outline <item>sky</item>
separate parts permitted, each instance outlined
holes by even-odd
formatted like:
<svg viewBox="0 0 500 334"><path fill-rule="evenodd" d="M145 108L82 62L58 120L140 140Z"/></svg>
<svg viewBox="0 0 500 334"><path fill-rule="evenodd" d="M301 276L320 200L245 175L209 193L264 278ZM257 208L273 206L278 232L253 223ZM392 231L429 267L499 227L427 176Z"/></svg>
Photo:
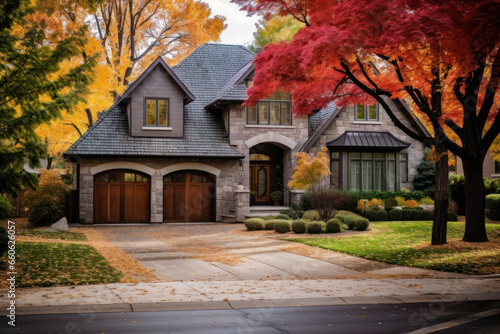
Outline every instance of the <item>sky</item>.
<svg viewBox="0 0 500 334"><path fill-rule="evenodd" d="M209 4L212 10L212 15L222 15L226 17L227 28L221 33L220 42L224 44L234 44L243 45L250 44L253 40L253 34L256 30L255 24L258 22L261 17L256 15L248 17L246 12L240 10L239 6L230 2L230 0L202 0Z"/></svg>

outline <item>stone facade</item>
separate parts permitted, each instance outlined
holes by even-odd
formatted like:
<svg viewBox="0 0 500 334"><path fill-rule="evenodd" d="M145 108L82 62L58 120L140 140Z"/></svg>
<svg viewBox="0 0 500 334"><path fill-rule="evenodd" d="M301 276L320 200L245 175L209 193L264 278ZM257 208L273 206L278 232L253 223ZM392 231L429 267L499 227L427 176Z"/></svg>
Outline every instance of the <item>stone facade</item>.
<svg viewBox="0 0 500 334"><path fill-rule="evenodd" d="M222 221L222 214L229 214L231 209L235 208L235 198L234 193L237 189L240 175L240 165L238 160L212 159L197 159L167 158L133 159L132 158L105 158L83 159L80 164L80 187L79 191L80 211L80 222L85 223L93 223L94 215L93 207L94 205L94 176L96 171L100 172L111 169L126 169L142 171L151 176L150 192L150 215L151 223L163 223L163 178L165 169L178 166L183 170L190 169L196 169L216 173L215 180L216 189L215 193L216 199L216 212L215 217L216 221Z"/></svg>

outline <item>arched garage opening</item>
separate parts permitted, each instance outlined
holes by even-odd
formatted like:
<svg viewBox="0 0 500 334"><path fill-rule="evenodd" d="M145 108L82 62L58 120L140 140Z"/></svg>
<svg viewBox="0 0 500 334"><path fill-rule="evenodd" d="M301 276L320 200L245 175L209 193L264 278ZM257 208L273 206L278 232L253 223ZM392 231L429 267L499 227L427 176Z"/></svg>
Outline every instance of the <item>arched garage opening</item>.
<svg viewBox="0 0 500 334"><path fill-rule="evenodd" d="M209 222L215 220L215 177L211 174L203 171L193 170L182 170L164 176L164 215L164 222Z"/></svg>
<svg viewBox="0 0 500 334"><path fill-rule="evenodd" d="M150 194L150 176L144 173L132 170L110 170L94 175L94 223L144 223L149 222Z"/></svg>

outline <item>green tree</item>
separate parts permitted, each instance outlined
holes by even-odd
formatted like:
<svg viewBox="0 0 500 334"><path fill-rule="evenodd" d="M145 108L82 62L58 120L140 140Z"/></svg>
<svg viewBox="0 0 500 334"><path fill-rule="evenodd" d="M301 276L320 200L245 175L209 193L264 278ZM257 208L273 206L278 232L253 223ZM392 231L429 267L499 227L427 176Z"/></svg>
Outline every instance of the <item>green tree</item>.
<svg viewBox="0 0 500 334"><path fill-rule="evenodd" d="M37 19L30 0L5 0L0 6L0 193L14 193L23 186L35 187L38 181L36 176L24 172L23 165L28 161L31 167L37 167L40 159L46 156L46 148L35 132L38 126L61 116L62 111L72 111L74 106L83 100L87 86L92 80L92 70L95 63L95 55L82 55L81 51L86 42L85 33L87 28L83 27L68 34L67 38L60 40L56 45L47 43L44 20ZM69 59L75 59L78 65L62 69L60 65Z"/></svg>
<svg viewBox="0 0 500 334"><path fill-rule="evenodd" d="M427 160L427 157L429 153L429 149L426 149L424 158L422 160L416 168L418 174L415 176L413 181L414 189L423 191L425 195L434 199L435 191L436 187L435 182L435 174L436 176L435 167L435 162Z"/></svg>
<svg viewBox="0 0 500 334"><path fill-rule="evenodd" d="M296 20L291 16L287 16L283 17L279 16L274 16L269 21L261 20L257 26L257 30L254 34L254 42L249 47L249 49L255 52L259 52L266 45L270 43L276 43L282 41L291 41L293 36L300 28L305 27L303 23Z"/></svg>

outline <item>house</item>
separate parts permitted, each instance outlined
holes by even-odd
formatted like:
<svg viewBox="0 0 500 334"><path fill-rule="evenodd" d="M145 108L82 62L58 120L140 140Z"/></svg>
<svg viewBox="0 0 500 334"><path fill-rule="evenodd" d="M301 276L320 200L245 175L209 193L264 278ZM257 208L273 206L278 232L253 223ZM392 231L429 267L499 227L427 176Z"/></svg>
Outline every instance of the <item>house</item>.
<svg viewBox="0 0 500 334"><path fill-rule="evenodd" d="M204 44L172 69L160 57L122 94L111 108L100 116L97 122L65 152L65 157L75 163L75 186L78 190L79 220L83 223L100 223L230 221L241 221L259 206L271 204L270 193L278 190L284 193L281 205L288 206L300 200L301 191L287 189L287 184L293 172L296 151L316 153L324 146L329 147L331 159L331 183L333 187L348 189L377 190L394 190L402 187L411 188L417 165L423 156L423 145L411 139L393 125L389 117L376 106L347 106L339 109L333 104L309 117L293 118L290 93L276 92L253 107L242 107L247 87L251 85L254 72L252 60L256 55L241 45ZM395 110L405 124L415 124L416 131L426 131L407 114L401 114Z"/></svg>
<svg viewBox="0 0 500 334"><path fill-rule="evenodd" d="M494 161L492 155L488 153L485 157L483 163L483 177L489 179L499 179L500 177L500 161ZM458 156L456 159L456 173L459 174L464 174L464 172L462 162L461 160Z"/></svg>

